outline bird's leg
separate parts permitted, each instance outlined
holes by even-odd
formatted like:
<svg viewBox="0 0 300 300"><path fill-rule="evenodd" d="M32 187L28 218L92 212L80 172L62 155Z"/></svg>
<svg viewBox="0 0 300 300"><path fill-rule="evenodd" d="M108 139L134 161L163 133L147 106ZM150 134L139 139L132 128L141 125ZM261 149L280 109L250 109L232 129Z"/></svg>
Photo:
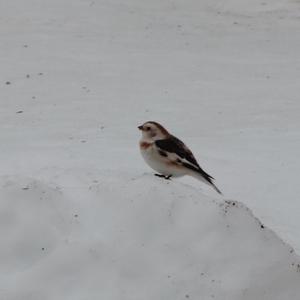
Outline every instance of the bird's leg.
<svg viewBox="0 0 300 300"><path fill-rule="evenodd" d="M169 179L173 176L172 175L168 175L168 176L161 174L157 174L156 172L155 176L166 179L167 180L171 180Z"/></svg>

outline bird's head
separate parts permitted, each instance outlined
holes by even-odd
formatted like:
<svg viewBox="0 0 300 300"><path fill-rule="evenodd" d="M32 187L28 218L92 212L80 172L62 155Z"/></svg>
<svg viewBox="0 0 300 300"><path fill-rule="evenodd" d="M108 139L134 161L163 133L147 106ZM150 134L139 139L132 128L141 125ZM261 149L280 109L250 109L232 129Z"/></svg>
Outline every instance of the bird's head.
<svg viewBox="0 0 300 300"><path fill-rule="evenodd" d="M138 126L138 129L141 130L143 139L153 141L167 138L170 134L169 133L163 126L156 122L152 121L148 121L142 125Z"/></svg>

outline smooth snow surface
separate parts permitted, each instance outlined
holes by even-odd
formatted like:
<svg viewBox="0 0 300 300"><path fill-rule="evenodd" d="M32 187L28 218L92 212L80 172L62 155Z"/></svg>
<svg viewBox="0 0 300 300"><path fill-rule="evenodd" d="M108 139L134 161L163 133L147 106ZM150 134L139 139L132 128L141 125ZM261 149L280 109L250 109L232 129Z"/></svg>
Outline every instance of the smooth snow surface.
<svg viewBox="0 0 300 300"><path fill-rule="evenodd" d="M144 175L137 177L107 172L105 176L93 172L75 177L76 169L62 172L56 179L64 188L30 178L1 178L1 276L0 281L1 299L13 300L18 299L122 299L126 300L161 299L256 299L289 300L298 299L300 291L299 259L290 247L286 245L272 232L261 225L243 205L234 202L228 203L214 201L194 188L179 183L162 180L151 175ZM71 179L76 184L72 187L66 183Z"/></svg>
<svg viewBox="0 0 300 300"><path fill-rule="evenodd" d="M297 257L281 240L288 243L300 254L300 186L299 182L300 122L299 80L300 76L300 2L295 0L185 0L125 0L0 0L0 138L1 192L0 207L1 238L0 267L0 300L89 299L205 299L299 299L299 277ZM159 121L191 148L203 169L216 178L216 184L224 194L223 200L212 189L191 178L176 179L169 184L154 177L140 156L138 145L140 134L136 127L147 120ZM244 202L268 229L263 230L243 206L229 207L227 213L219 205L225 198Z"/></svg>

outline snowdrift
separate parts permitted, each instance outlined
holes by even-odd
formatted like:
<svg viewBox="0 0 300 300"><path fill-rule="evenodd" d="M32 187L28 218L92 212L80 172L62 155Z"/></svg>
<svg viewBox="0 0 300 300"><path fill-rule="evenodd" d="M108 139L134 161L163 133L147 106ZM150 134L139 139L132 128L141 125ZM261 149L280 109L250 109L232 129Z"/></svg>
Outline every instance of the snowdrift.
<svg viewBox="0 0 300 300"><path fill-rule="evenodd" d="M150 175L136 177L105 172L105 176L92 173L75 178L70 170L49 183L34 179L11 176L1 178L0 209L1 219L0 272L0 298L8 300L24 299L28 300L53 299L57 300L102 299L110 300L187 299L251 299L294 300L299 299L300 289L299 259L290 247L283 242L270 230L262 225L243 204L237 202L216 200L202 194L200 190L182 184L178 181L165 181Z"/></svg>

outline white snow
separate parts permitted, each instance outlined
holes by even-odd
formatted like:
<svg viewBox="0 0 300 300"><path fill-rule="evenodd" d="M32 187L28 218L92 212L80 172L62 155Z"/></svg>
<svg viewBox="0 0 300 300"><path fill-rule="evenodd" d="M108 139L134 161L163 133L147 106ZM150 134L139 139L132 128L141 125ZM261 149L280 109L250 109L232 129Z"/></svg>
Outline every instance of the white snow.
<svg viewBox="0 0 300 300"><path fill-rule="evenodd" d="M0 159L1 167L0 232L0 299L10 300L69 299L196 299L298 299L299 287L298 257L284 241L300 252L299 155L300 102L299 97L300 55L300 1L276 0L232 0L228 1L208 0L98 1L94 0L11 0L0 2L0 86ZM159 121L190 146L202 167L214 177L225 198L219 198L213 190L190 178L177 179L168 183L155 178L140 156L138 148L139 133L136 126L148 120ZM245 203L267 227L263 229L242 204L229 206L226 214L222 205L227 198Z"/></svg>
<svg viewBox="0 0 300 300"><path fill-rule="evenodd" d="M298 299L300 288L299 257L271 231L260 224L242 204L233 202L218 202L200 193L198 189L176 182L164 181L149 174L134 177L127 172L118 175L114 172L81 174L79 178L74 177L76 170L70 170L57 177L58 186L50 185L32 178L1 177L1 278L0 283L1 299L155 299ZM71 186L67 183L70 178L75 185Z"/></svg>

